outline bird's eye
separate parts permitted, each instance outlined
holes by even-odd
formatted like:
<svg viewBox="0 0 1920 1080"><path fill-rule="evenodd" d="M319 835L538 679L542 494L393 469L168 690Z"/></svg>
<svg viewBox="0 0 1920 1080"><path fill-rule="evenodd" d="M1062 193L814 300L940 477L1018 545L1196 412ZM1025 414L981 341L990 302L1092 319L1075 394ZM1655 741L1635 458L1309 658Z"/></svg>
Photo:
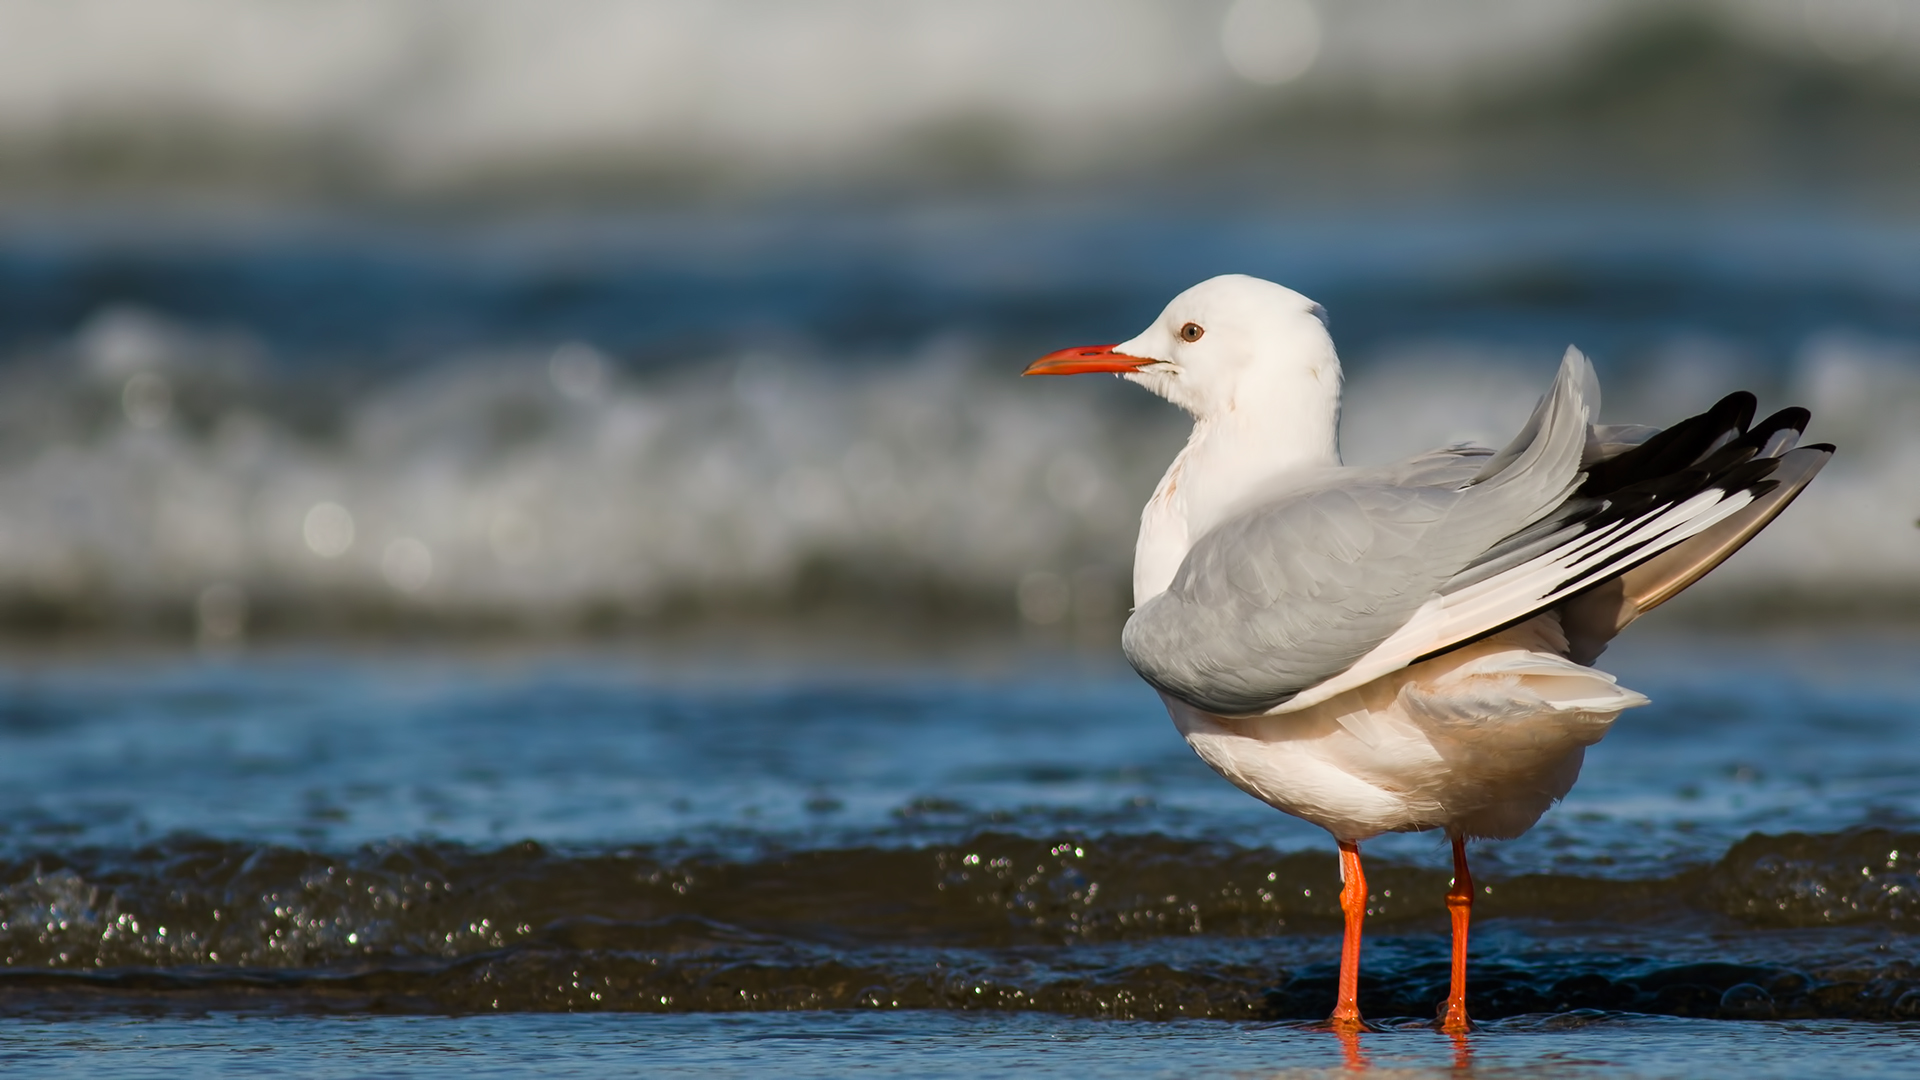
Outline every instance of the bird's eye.
<svg viewBox="0 0 1920 1080"><path fill-rule="evenodd" d="M1193 322L1188 322L1179 330L1179 335L1185 342L1193 342L1199 340L1205 332L1203 327Z"/></svg>

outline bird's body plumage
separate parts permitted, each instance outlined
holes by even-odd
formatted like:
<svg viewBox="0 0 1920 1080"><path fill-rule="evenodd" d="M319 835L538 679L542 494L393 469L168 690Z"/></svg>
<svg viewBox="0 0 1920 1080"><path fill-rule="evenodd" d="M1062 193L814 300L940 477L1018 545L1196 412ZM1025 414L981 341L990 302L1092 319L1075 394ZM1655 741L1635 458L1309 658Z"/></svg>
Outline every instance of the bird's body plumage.
<svg viewBox="0 0 1920 1080"><path fill-rule="evenodd" d="M1189 745L1215 771L1261 801L1325 828L1339 840L1360 841L1384 832L1438 829L1468 837L1511 838L1524 832L1574 784L1587 747L1601 738L1620 711L1648 702L1607 675L1565 659L1566 642L1555 615L1547 614L1470 645L1379 678L1300 710L1276 716L1227 717L1202 710L1162 692L1170 715Z"/></svg>
<svg viewBox="0 0 1920 1080"><path fill-rule="evenodd" d="M1145 508L1135 553L1135 609L1122 634L1126 658L1160 693L1177 728L1205 763L1251 795L1332 832L1358 872L1357 842L1387 831L1443 830L1454 838L1459 873L1465 876L1464 837L1517 837L1573 786L1586 751L1623 711L1648 701L1589 665L1624 626L1705 574L1777 515L1830 457L1831 446L1793 447L1809 417L1792 408L1753 425L1753 395L1738 393L1670 429L1598 426L1599 386L1589 362L1572 348L1532 418L1504 449L1452 446L1383 466L1347 467L1337 455L1340 370L1321 308L1293 291L1257 279L1233 276L1209 280L1176 298L1149 330L1122 345L1056 352L1028 372L1116 371L1193 413L1195 430ZM1464 1025L1464 913L1471 894L1456 895L1456 976L1448 1023ZM1359 917L1349 909L1350 962L1343 961L1342 1009L1351 1019Z"/></svg>

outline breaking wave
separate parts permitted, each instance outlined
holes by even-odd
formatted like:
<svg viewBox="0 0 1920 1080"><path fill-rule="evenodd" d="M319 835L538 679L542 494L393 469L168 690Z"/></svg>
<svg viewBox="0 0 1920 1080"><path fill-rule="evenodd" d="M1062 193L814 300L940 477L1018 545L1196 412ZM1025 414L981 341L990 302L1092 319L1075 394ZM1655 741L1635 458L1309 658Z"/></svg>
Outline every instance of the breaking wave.
<svg viewBox="0 0 1920 1080"><path fill-rule="evenodd" d="M1309 1017L1326 1011L1339 924L1335 859L1144 835L1029 837L985 832L956 844L915 849L853 848L765 854L742 861L658 850L559 851L530 843L488 851L427 842L378 845L343 854L185 838L134 849L86 850L19 859L0 867L0 1007L11 1011L127 1005L386 1012L855 1008L1029 1009L1115 1017ZM1489 944L1476 962L1474 997L1480 1016L1590 1008L1733 1017L1909 1017L1920 1011L1920 972L1875 948L1886 933L1916 926L1920 836L1865 828L1835 835L1748 836L1714 864L1647 881L1544 874L1489 881L1476 917L1551 933L1552 947ZM1424 1015L1445 988L1444 872L1383 864L1370 869L1373 938L1363 1004L1374 1015ZM1620 948L1620 934L1654 927L1711 931L1713 959L1688 958L1685 933L1658 957ZM1735 929L1755 936L1729 960L1721 942Z"/></svg>
<svg viewBox="0 0 1920 1080"><path fill-rule="evenodd" d="M230 641L249 633L416 624L541 633L593 632L712 612L791 613L850 607L1105 628L1124 614L1136 512L1183 436L1182 417L1126 386L1017 380L1018 359L955 339L852 364L766 350L633 371L587 344L474 352L391 374L278 361L256 343L119 307L0 371L0 614L14 628L142 629ZM1708 342L1606 379L1610 417L1666 422L1757 376L1767 407L1799 401L1815 411L1809 437L1841 444L1835 463L1788 514L1696 591L1703 602L1790 609L1904 602L1920 590L1912 477L1920 472L1920 345L1833 333L1808 337L1782 373L1726 364ZM1400 345L1350 359L1346 456L1363 462L1464 438L1501 441L1521 420L1548 372L1495 349Z"/></svg>

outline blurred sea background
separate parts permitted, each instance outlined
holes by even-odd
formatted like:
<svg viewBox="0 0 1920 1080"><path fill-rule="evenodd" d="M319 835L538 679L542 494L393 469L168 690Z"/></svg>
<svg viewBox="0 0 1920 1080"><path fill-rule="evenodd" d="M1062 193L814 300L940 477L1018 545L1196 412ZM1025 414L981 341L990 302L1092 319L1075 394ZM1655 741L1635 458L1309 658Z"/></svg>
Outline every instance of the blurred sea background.
<svg viewBox="0 0 1920 1080"><path fill-rule="evenodd" d="M1225 271L1278 279L1325 304L1349 377L1342 450L1356 463L1516 430L1570 343L1595 358L1611 422L1672 423L1739 386L1815 413L1808 435L1842 451L1801 500L1743 552L1617 645L1606 665L1657 703L1623 718L1565 804L1523 840L1487 847L1474 1058L1410 1024L1367 1037L1367 1062L1409 1071L1689 1076L1736 1053L1754 1075L1899 1075L1917 1058L1920 784L1920 4L1905 0L1347 0L921 2L706 0L0 0L0 838L0 1059L100 1076L170 1067L350 1075L376 1068L691 1072L1264 1071L1345 1067L1349 1049L1296 1021L1325 1013L1336 946L1330 843L1211 777L1117 656L1137 510L1186 432L1177 412L1114 380L1017 380L1039 353L1133 335L1181 288ZM1384 896L1367 957L1372 1015L1425 1017L1444 982L1444 851L1428 836L1369 844Z"/></svg>

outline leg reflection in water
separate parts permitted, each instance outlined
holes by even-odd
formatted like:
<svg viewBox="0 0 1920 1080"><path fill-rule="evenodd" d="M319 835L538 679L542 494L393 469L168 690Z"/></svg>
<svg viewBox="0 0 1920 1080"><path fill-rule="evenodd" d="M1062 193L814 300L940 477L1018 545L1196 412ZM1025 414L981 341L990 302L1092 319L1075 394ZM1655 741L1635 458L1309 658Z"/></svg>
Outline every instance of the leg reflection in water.
<svg viewBox="0 0 1920 1080"><path fill-rule="evenodd" d="M1370 1070L1370 1062L1363 1052L1360 1043L1360 1035L1363 1028L1357 1025L1343 1025L1334 1026L1335 1035L1341 1040L1344 1053L1346 1069L1353 1072L1365 1072Z"/></svg>
<svg viewBox="0 0 1920 1080"><path fill-rule="evenodd" d="M1333 1025L1330 1030L1339 1039L1343 1053L1345 1071L1356 1073L1367 1073L1372 1071L1372 1062L1363 1049L1361 1041L1363 1034L1372 1035L1374 1030L1362 1025ZM1447 1033L1452 1046L1451 1073L1465 1078L1473 1075L1473 1049L1468 1035L1464 1033ZM1389 1073L1398 1072L1390 1068Z"/></svg>
<svg viewBox="0 0 1920 1080"><path fill-rule="evenodd" d="M1458 1073L1467 1074L1471 1072L1473 1055L1471 1046L1467 1035L1458 1032L1448 1034L1454 1045L1453 1062L1452 1066L1454 1071Z"/></svg>

